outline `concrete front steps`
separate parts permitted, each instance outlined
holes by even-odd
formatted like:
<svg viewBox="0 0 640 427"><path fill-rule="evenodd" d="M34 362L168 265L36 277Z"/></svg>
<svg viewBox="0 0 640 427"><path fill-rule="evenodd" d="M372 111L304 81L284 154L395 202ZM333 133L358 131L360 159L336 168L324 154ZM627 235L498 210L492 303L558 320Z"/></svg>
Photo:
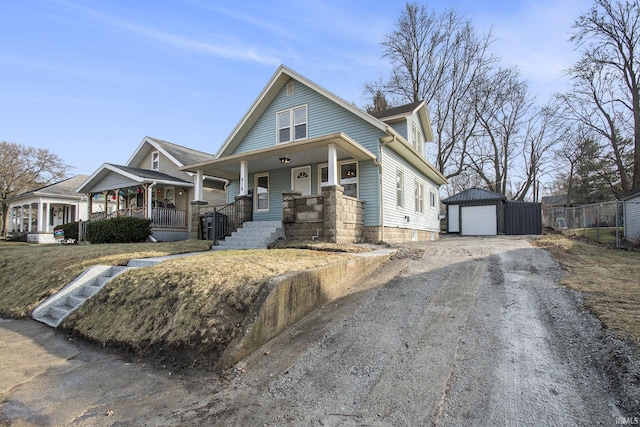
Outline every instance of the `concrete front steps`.
<svg viewBox="0 0 640 427"><path fill-rule="evenodd" d="M132 267L124 266L115 266L97 265L88 269L60 291L36 307L32 313L32 317L36 320L56 328L68 315L79 307L88 299L96 293L110 280Z"/></svg>
<svg viewBox="0 0 640 427"><path fill-rule="evenodd" d="M236 249L254 249L267 248L268 245L281 237L285 237L283 224L279 221L250 221L244 223L241 228L234 232L223 240L218 243L220 244L211 248L215 250Z"/></svg>
<svg viewBox="0 0 640 427"><path fill-rule="evenodd" d="M127 270L133 268L151 266L163 261L170 259L192 255L197 253L186 253L159 257L137 259L131 259L126 266L114 266L98 265L91 267L62 289L35 308L31 315L36 320L44 323L55 328L70 314L78 308L87 300L99 291L110 280Z"/></svg>

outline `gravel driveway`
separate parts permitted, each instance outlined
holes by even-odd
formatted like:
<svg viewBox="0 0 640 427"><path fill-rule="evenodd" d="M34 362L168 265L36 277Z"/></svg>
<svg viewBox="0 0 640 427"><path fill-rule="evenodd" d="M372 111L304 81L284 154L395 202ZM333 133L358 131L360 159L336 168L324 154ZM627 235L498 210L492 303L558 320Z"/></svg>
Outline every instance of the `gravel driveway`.
<svg viewBox="0 0 640 427"><path fill-rule="evenodd" d="M580 296L556 285L561 269L545 251L531 246L525 237L470 238L457 237L402 248L397 258L371 279L373 287L315 311L218 379L200 371L176 373L131 362L76 343L58 343L50 367L15 376L12 386L0 383L0 424L37 425L272 425L612 425L640 416L640 404L628 396L638 396L637 359L626 346L602 329L599 322L581 308ZM0 324L0 361L13 350L5 337L17 327ZM32 354L47 348L47 343L38 343ZM610 356L624 351L627 359ZM90 379L101 374L99 386ZM65 340L57 333L50 341Z"/></svg>

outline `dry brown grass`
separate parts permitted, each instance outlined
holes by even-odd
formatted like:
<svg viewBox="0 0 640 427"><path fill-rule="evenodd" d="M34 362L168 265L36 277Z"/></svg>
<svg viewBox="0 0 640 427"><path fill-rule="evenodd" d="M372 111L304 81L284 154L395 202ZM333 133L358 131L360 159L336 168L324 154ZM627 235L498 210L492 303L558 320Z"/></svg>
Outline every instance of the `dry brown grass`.
<svg viewBox="0 0 640 427"><path fill-rule="evenodd" d="M620 337L640 343L640 252L628 252L591 244L557 235L549 235L535 239L535 244L548 250L566 269L561 279L562 284L572 289L586 293L585 304L603 323L606 327L612 330Z"/></svg>
<svg viewBox="0 0 640 427"><path fill-rule="evenodd" d="M207 250L210 242L197 240L166 243L113 244L95 245L86 244L72 245L40 245L21 243L0 242L0 316L11 317L26 317L40 302L60 289L89 267L97 264L116 265L126 265L130 259L162 256L181 253Z"/></svg>
<svg viewBox="0 0 640 427"><path fill-rule="evenodd" d="M270 278L288 272L329 265L344 261L349 255L306 250L279 249L273 250L222 251L211 252L170 260L157 265L128 271L107 284L102 291L64 321L63 327L77 331L86 337L101 343L126 347L138 354L167 351L174 357L192 350L207 356L201 357L215 357L235 334L264 283Z"/></svg>

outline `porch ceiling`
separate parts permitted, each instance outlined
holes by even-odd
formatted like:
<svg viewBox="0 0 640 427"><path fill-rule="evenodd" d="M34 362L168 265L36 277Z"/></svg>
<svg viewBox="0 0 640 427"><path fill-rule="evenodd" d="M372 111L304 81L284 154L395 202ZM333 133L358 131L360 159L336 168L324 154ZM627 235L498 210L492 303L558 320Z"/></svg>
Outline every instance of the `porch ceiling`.
<svg viewBox="0 0 640 427"><path fill-rule="evenodd" d="M337 133L329 135L293 142L250 152L233 155L198 164L186 166L180 169L186 171L194 172L201 170L204 174L229 179L238 179L240 175L240 161L248 161L248 169L250 173L301 166L317 163L325 163L328 159L328 144L336 144L338 160L350 159L363 160L375 160L377 156L343 133ZM282 164L279 159L286 156L291 159L289 164Z"/></svg>

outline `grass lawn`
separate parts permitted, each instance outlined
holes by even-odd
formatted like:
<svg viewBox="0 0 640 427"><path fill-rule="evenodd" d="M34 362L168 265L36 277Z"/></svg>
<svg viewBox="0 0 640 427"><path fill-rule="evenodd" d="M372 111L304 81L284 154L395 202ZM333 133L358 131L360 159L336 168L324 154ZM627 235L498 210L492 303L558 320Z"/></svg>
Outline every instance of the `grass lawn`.
<svg viewBox="0 0 640 427"><path fill-rule="evenodd" d="M169 260L153 266L129 270L111 281L95 296L64 320L60 328L102 344L124 348L135 354L160 354L174 360L184 357L178 363L183 366L196 363L194 352L204 359L213 359L237 333L261 287L272 277L289 272L341 263L352 255L330 251L335 248L224 251L208 251L208 241L187 241L189 242L127 244L67 245L0 244L0 315L7 317L26 317L39 303L71 281L88 267L96 264L125 265L129 259L160 256L184 252L205 251L191 256Z"/></svg>
<svg viewBox="0 0 640 427"><path fill-rule="evenodd" d="M640 344L640 252L629 252L586 243L575 239L569 239L560 235L546 235L535 240L535 244L548 250L566 269L561 279L561 284L586 294L585 304L603 323L608 328L612 330L620 337Z"/></svg>
<svg viewBox="0 0 640 427"><path fill-rule="evenodd" d="M89 244L67 245L54 244L44 245L0 241L0 316L18 318L28 316L35 306L70 282L90 266L101 264L108 265L126 265L130 259L152 257L208 250L210 242L199 240L190 240L181 242L161 243L115 244L93 245Z"/></svg>
<svg viewBox="0 0 640 427"><path fill-rule="evenodd" d="M597 242L614 247L616 247L616 227L602 227L598 228L580 228L568 230L570 234L579 236L584 237ZM624 228L620 227L619 230L619 234L620 238L624 237Z"/></svg>

